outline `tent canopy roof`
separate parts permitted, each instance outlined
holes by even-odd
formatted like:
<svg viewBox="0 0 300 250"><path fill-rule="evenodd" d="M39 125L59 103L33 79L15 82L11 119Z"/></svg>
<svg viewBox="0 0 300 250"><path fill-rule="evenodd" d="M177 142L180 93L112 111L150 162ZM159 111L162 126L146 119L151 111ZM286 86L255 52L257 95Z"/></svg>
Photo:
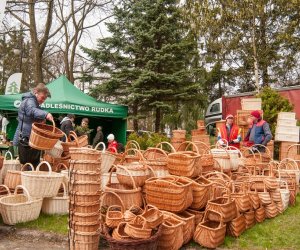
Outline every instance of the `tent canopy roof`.
<svg viewBox="0 0 300 250"><path fill-rule="evenodd" d="M47 86L51 94L51 98L48 98L41 106L49 112L54 113L62 113L64 114L71 113L79 115L88 116L106 117L115 118L127 118L128 108L129 107L120 105L106 103L104 102L100 102L93 98L87 95L74 86L63 74L57 79L47 84ZM22 98L22 94L18 94L14 95L0 95L0 110L4 115L13 112L13 113L17 112L19 106Z"/></svg>

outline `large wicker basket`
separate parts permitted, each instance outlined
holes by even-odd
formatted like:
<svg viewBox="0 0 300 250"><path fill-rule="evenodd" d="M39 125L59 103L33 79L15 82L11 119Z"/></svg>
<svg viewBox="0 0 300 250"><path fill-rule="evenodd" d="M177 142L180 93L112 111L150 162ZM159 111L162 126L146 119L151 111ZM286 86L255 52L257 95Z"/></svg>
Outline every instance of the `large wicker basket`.
<svg viewBox="0 0 300 250"><path fill-rule="evenodd" d="M19 223L30 221L38 218L41 210L42 202L42 198L35 198L31 197L27 189L23 186L17 186L14 195L11 195L0 198L0 210L4 224L13 225ZM16 194L19 188L23 189L24 194Z"/></svg>
<svg viewBox="0 0 300 250"><path fill-rule="evenodd" d="M165 176L167 177L155 178L151 178L147 180L145 185L146 199L147 203L155 206L160 209L172 212L181 212L188 208L192 204L193 200L192 186L192 182L186 178L174 176Z"/></svg>
<svg viewBox="0 0 300 250"><path fill-rule="evenodd" d="M21 173L21 179L22 185L26 187L32 197L36 197L40 198L47 197L53 197L57 196L58 191L60 187L64 177L62 174L58 173L52 172L51 167L49 163L45 161L42 161L37 167L36 171L24 172ZM48 172L40 171L39 170L39 169L42 164L46 164L48 167Z"/></svg>
<svg viewBox="0 0 300 250"><path fill-rule="evenodd" d="M117 155L106 150L105 144L102 142L101 142L97 144L94 149L97 149L101 144L103 147L101 157L101 168L100 166L101 172L102 174L107 173L109 172L117 157Z"/></svg>
<svg viewBox="0 0 300 250"><path fill-rule="evenodd" d="M191 208L197 210L204 208L206 206L210 196L210 192L212 191L212 187L213 183L207 179L201 176L194 180L192 185L193 193L193 202L190 207Z"/></svg>
<svg viewBox="0 0 300 250"><path fill-rule="evenodd" d="M72 160L99 160L101 157L101 152L95 149L90 148L86 147L70 147L69 150L70 155Z"/></svg>
<svg viewBox="0 0 300 250"><path fill-rule="evenodd" d="M162 177L168 175L169 175L168 169L167 166L167 153L163 150L159 148L149 148L143 152L143 156L145 160L144 162L153 169L154 172L156 177Z"/></svg>
<svg viewBox="0 0 300 250"><path fill-rule="evenodd" d="M53 126L48 125L40 123L33 123L31 132L29 140L29 145L33 148L41 150L48 150L53 148L59 139L63 136L63 132L59 129L55 127L55 123L52 120Z"/></svg>

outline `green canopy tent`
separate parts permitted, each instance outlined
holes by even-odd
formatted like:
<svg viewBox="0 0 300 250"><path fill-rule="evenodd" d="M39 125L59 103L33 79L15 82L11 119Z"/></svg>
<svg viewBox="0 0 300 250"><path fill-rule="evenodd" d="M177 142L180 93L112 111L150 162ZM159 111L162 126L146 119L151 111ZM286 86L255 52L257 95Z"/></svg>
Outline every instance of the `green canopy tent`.
<svg viewBox="0 0 300 250"><path fill-rule="evenodd" d="M91 137L94 135L97 126L102 126L104 135L105 136L110 133L114 134L118 142L125 144L126 142L126 132L128 107L125 106L100 102L93 98L85 94L73 85L66 77L62 75L57 79L47 84L47 86L51 94L51 98L49 98L40 106L52 114L66 114L71 113L77 115L76 124L80 123L81 118L88 117L90 121L89 127L95 130ZM16 94L14 95L0 95L0 113L4 116L9 118L16 117L19 105L20 106L22 94Z"/></svg>

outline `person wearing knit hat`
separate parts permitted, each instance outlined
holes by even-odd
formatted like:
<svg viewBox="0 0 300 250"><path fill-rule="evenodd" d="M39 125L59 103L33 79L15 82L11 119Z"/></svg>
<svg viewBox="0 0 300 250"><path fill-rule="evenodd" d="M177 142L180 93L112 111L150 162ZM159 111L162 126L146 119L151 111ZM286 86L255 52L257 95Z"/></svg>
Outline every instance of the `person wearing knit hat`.
<svg viewBox="0 0 300 250"><path fill-rule="evenodd" d="M116 140L115 141L115 136L113 134L109 134L107 137L108 142L108 146L107 150L110 152L115 153L117 153L117 148L118 144Z"/></svg>
<svg viewBox="0 0 300 250"><path fill-rule="evenodd" d="M225 141L228 142L228 146L232 146L238 148L240 147L240 143L241 139L240 130L238 126L234 124L234 117L232 114L228 114L226 117L226 123L221 126L218 130L218 144L222 146L226 145L225 144Z"/></svg>
<svg viewBox="0 0 300 250"><path fill-rule="evenodd" d="M262 118L261 114L259 110L256 110L251 112L251 117L253 121L253 124L251 128L249 128L244 140L244 145L249 147L252 146L253 151L257 151L264 152L266 148L256 145L261 145L266 146L268 142L272 139L272 135L269 124L264 120Z"/></svg>

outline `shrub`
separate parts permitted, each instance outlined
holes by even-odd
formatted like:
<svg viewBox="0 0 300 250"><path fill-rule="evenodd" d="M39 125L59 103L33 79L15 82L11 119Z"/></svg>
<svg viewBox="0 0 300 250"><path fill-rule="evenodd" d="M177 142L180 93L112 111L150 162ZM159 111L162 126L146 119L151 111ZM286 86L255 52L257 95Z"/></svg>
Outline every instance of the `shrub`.
<svg viewBox="0 0 300 250"><path fill-rule="evenodd" d="M169 142L170 141L168 137L164 135L158 133L148 134L144 134L140 136L136 133L133 133L129 135L127 141L133 140L138 142L139 145L142 150L146 150L149 147L154 147L159 143L165 141Z"/></svg>

